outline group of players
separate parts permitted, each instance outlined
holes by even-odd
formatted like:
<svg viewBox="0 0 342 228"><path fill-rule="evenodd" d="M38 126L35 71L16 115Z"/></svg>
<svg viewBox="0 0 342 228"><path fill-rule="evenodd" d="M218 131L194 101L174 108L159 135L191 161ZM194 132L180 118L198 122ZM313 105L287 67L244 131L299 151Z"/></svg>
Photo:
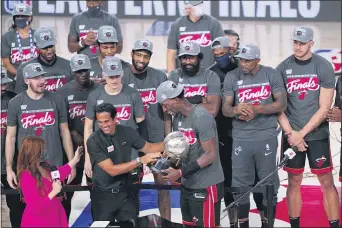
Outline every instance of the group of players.
<svg viewBox="0 0 342 228"><path fill-rule="evenodd" d="M172 24L167 43L167 74L148 65L153 54L153 44L148 40L142 39L135 42L131 51L132 65L114 56L121 53L124 44L118 19L101 9L102 1L87 1L88 10L73 17L68 38L68 50L73 53L78 52L69 61L56 55L56 39L52 29L44 27L35 30L30 26L33 19L31 6L18 3L13 10L13 26L2 36L1 107L1 145L2 155L1 182L8 188L17 188L16 165L17 152L23 138L32 135L40 136L46 140L46 154L42 160L48 160L51 165L59 166L73 158L73 151L80 145L85 146L85 157L69 178L67 184L81 184L84 171L87 181L122 200L116 185L122 176L106 172L104 161L112 160L110 165L125 164L127 158L118 158L110 152L124 151L126 141L115 139L107 148L108 152L100 154L95 145L86 142L100 130L105 133L111 127L110 123L127 126L136 130L144 141L136 140L129 159L138 163L124 173L131 173L126 178L133 182L135 170L138 175L137 182L141 180L141 163L147 164L155 159L142 156L143 142L160 143L172 131L181 131L190 145L189 156L183 160L181 169L168 168L165 176L154 173L155 183L164 184L181 179L181 206L183 225L188 226L211 227L220 225L220 204L222 197L227 205L243 194L224 193L224 187L249 188L276 169L276 157L278 145L277 130L279 124L283 132L282 152L291 147L298 149L297 155L288 162L285 169L288 173L287 203L291 227L299 227L302 201L300 190L306 157L308 158L312 173L316 174L322 187L325 208L331 227L339 227L339 197L333 180L329 138L329 122L341 122L341 77L337 80L335 104L331 109L335 88L335 74L329 61L311 52L314 44L313 29L306 27L296 27L293 33L293 54L282 62L275 69L260 64L261 54L259 48L254 44L240 45L238 34L232 30L223 30L221 24L214 18L203 13L203 1L186 1L185 14ZM91 196L93 220L111 220L110 215L120 221L139 215L139 193L135 192L132 196L138 204L133 214L117 212L123 209L104 197L104 193ZM249 227L249 196L238 202L238 207L228 211L231 227ZM19 227L25 204L18 195L6 195L6 201L9 208L12 227ZM170 196L168 191L162 190L158 192L158 204L162 218L171 219ZM267 206L264 194L253 193L260 214L263 228L267 226ZM275 204L280 179L275 175L266 180L262 185L274 184ZM68 217L70 216L72 193L67 193L62 202ZM100 121L102 112L109 112L111 118ZM115 111L108 109L107 104L114 105Z"/></svg>

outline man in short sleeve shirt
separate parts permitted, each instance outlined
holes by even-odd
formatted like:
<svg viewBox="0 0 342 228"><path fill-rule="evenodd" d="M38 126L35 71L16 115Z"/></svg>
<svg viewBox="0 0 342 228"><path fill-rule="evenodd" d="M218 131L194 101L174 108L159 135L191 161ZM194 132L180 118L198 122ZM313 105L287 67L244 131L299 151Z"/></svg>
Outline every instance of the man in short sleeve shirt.
<svg viewBox="0 0 342 228"><path fill-rule="evenodd" d="M195 41L200 45L203 56L203 61L201 61L201 65L205 70L214 63L213 55L212 55L210 46L212 41L216 38L224 35L222 27L218 20L208 15L204 14L203 1L185 1L185 10L187 15L183 16L179 18L172 24L168 38L167 51L167 70L169 73L173 70L177 68L177 61L176 57L180 48L180 44L184 42Z"/></svg>
<svg viewBox="0 0 342 228"><path fill-rule="evenodd" d="M255 171L260 179L264 178L276 169L276 157L278 145L277 132L277 113L286 109L286 92L280 74L275 70L270 67L260 65L260 51L258 47L252 44L241 46L241 51L236 57L240 59L240 67L232 71L227 73L223 87L223 98L222 111L224 116L233 118L233 142L232 165L233 174L232 187L247 188L254 185L255 181ZM242 228L249 227L249 214L250 204L249 197L243 197L239 203L238 215L240 227ZM274 175L266 180L261 186L273 184L275 193L274 197L276 202L278 187L279 189L279 179L278 175ZM267 196L263 196L263 204L265 215L267 215ZM267 226L267 218L261 222ZM242 193L234 195L238 198ZM275 213L276 205L273 205L273 209ZM274 221L268 221L273 224Z"/></svg>
<svg viewBox="0 0 342 228"><path fill-rule="evenodd" d="M57 93L46 91L44 86L45 82L45 72L42 66L38 63L32 63L25 66L23 70L23 75L28 86L27 90L19 94L9 102L7 116L6 152L6 161L7 179L11 187L15 189L16 176L12 169L17 165L13 163L13 159L21 145L23 138L27 136L38 136L43 138L46 143L46 151L43 159L53 166L59 166L63 165L63 150L65 151L69 161L73 158L73 149L68 123L66 106L62 97ZM73 170L72 174L68 180L69 184L74 177L76 171ZM17 140L17 148L14 146Z"/></svg>
<svg viewBox="0 0 342 228"><path fill-rule="evenodd" d="M8 83L11 83L13 80L8 77L5 67L1 67L1 117L0 115L1 123L1 182L3 185L4 189L11 189L7 181L6 169L5 150L5 143L7 124L7 113L8 105L9 101L15 97L17 93L11 92L13 91L8 90ZM6 204L9 210L9 217L11 224L12 228L20 228L22 216L26 205L21 201L21 196L16 194L14 195L6 195Z"/></svg>
<svg viewBox="0 0 342 228"><path fill-rule="evenodd" d="M27 85L25 82L25 78L23 70L26 65L32 63L37 63L41 64L44 68L45 72L45 89L48 91L54 92L61 87L73 79L73 75L70 68L69 60L68 60L56 55L56 47L57 41L54 34L53 30L51 28L41 27L34 32L34 37L39 53L38 57L34 58L27 62L21 64L17 71L17 75L15 89L16 93L21 93L27 89Z"/></svg>
<svg viewBox="0 0 342 228"><path fill-rule="evenodd" d="M301 197L300 188L307 155L312 173L316 174L322 186L326 212L332 227L338 226L339 212L338 194L334 185L332 175L332 164L329 139L329 124L326 119L326 115L332 105L335 83L334 71L331 64L327 60L311 51L314 44L313 37L313 30L308 27L304 27L300 26L295 28L293 34L293 48L294 54L287 58L277 66L277 70L281 73L288 93L288 107L279 117L279 122L283 130L285 136L282 147L283 151L290 147L297 147L299 151L295 157L287 163L285 169L289 175L289 186L287 190L290 222L292 227L298 227L301 208Z"/></svg>
<svg viewBox="0 0 342 228"><path fill-rule="evenodd" d="M78 146L85 146L83 140L84 136L84 123L86 108L86 104L88 96L90 93L101 85L91 80L90 79L90 71L91 67L90 62L88 56L81 54L77 54L72 57L70 61L70 65L72 70L74 74L73 76L75 79L57 90L57 91L64 99L65 103L67 107L68 115L68 123L72 139L72 140L74 150L75 152ZM75 179L71 183L71 185L80 185L82 182L84 167L84 154L76 167L76 175ZM67 192L67 199L63 201L63 205L65 209L68 219L71 211L71 201L74 194L73 192ZM87 183L91 183L91 179L86 176L87 180ZM66 159L64 155L64 164Z"/></svg>
<svg viewBox="0 0 342 228"><path fill-rule="evenodd" d="M94 80L99 83L105 84L105 80L103 76L102 75L102 71L103 61L105 57L115 56L117 52L118 44L117 32L115 28L112 26L106 25L99 27L98 34L97 43L99 51L99 55L90 59L92 68L90 72L90 76L92 80ZM124 70L131 66L129 63L122 60L121 59L121 63Z"/></svg>
<svg viewBox="0 0 342 228"><path fill-rule="evenodd" d="M93 128L98 129L97 123L95 126L96 119L95 118L95 106L104 103L110 103L115 106L117 113L116 121L120 124L131 127L136 130L139 130L143 138L147 138L147 133L145 117L142 99L139 93L136 89L132 88L127 85L123 85L121 81L123 75L123 71L120 58L115 57L106 57L103 63L103 74L106 80L106 85L100 87L90 93L87 101L85 118L84 141L86 141L93 131ZM91 169L89 161L86 153L85 162L85 170L87 175L91 178ZM138 156L138 152L137 151L131 155Z"/></svg>
<svg viewBox="0 0 342 228"><path fill-rule="evenodd" d="M224 184L223 186L224 177L218 150L218 139L216 125L214 117L203 107L199 105L192 105L188 100L184 98L184 85L175 83L171 81L165 81L157 89L157 101L162 104L164 112L169 112L174 116L173 129L183 133L190 147L189 152L182 161L182 169L176 169L170 168L164 171L168 174L162 177L168 181L174 181L181 177L181 208L183 224L186 227L216 227L220 225L220 213L221 199L223 198Z"/></svg>
<svg viewBox="0 0 342 228"><path fill-rule="evenodd" d="M81 12L73 16L70 26L68 38L68 48L71 53L77 52L77 53L86 55L90 58L98 56L99 52L98 48L96 43L98 30L101 26L106 25L113 26L116 30L118 38L117 53L121 53L123 44L123 40L120 26L119 21L117 17L106 12L101 9L101 7L104 3L104 1L95 1L87 0L86 2L88 9L87 11Z"/></svg>
<svg viewBox="0 0 342 228"><path fill-rule="evenodd" d="M195 42L191 41L189 42L185 42L180 45L180 49L179 58L181 63L181 67L173 71L169 74L169 80L170 80L177 84L184 84L184 97L188 99L191 103L195 104L199 104L204 107L215 117L217 114L220 106L221 98L220 80L217 74L214 72L201 67L201 61L203 61L203 53L200 52L200 45Z"/></svg>
<svg viewBox="0 0 342 228"><path fill-rule="evenodd" d="M171 132L171 116L166 113L163 113L161 106L156 99L156 90L161 83L167 80L166 74L159 70L148 66L153 52L153 45L151 41L143 39L135 42L131 53L132 59L132 65L128 69L124 70L123 83L138 90L141 96L143 102L147 128L148 137L147 142L161 142L167 134ZM171 220L171 211L169 191L163 190L158 190L158 203L161 216L166 219ZM153 173L156 184L167 184L158 174Z"/></svg>
<svg viewBox="0 0 342 228"><path fill-rule="evenodd" d="M138 132L132 128L117 123L116 109L111 103L103 103L95 107L96 118L99 125L99 129L94 131L88 139L87 146L94 173L93 174L93 188L91 193L93 217L94 221L107 221L130 222L129 228L133 222L134 224L138 214L135 199L135 190L124 185L129 184L130 172L132 170L155 161L161 156L160 152L164 151L164 143L149 143L139 136ZM133 148L147 154L146 155L132 159L131 153ZM126 227L123 225L120 227Z"/></svg>

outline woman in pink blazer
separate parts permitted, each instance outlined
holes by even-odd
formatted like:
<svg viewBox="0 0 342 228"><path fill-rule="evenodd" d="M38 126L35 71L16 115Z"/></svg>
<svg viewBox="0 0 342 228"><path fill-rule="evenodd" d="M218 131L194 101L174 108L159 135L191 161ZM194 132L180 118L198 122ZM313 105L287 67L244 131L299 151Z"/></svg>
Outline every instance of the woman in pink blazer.
<svg viewBox="0 0 342 228"><path fill-rule="evenodd" d="M67 178L71 173L72 168L74 168L79 161L83 149L81 146L76 150L74 158L70 162L63 166L58 168L60 176L60 180L52 181L51 174L51 169L43 159L45 148L45 143L43 139L35 136L29 136L24 139L19 153L17 166L19 183L19 189L22 191L26 206L22 219L21 227L68 227L68 223L65 211L61 203L61 200L55 196L62 190L61 180L62 181Z"/></svg>

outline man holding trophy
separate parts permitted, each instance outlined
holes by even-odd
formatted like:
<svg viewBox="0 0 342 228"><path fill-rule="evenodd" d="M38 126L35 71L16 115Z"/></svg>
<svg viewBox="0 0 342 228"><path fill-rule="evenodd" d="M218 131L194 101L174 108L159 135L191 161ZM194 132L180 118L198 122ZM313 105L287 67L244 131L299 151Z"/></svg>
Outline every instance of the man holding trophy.
<svg viewBox="0 0 342 228"><path fill-rule="evenodd" d="M171 81L165 81L157 88L157 100L162 106L164 111L174 116L173 125L174 132L168 135L165 139L165 151L162 159L157 161L151 169L161 173L165 181L175 181L181 177L181 208L183 224L186 228L195 226L204 227L215 227L220 225L220 202L223 197L224 189L223 183L224 179L223 173L218 152L218 142L216 125L214 117L204 108L198 105L193 105L185 98L182 84L177 85ZM177 169L173 167L181 160L181 168Z"/></svg>

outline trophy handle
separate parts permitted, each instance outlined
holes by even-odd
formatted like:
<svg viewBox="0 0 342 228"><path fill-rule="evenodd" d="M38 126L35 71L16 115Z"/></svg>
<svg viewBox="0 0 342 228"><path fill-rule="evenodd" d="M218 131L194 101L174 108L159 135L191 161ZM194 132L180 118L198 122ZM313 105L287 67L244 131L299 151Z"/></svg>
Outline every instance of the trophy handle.
<svg viewBox="0 0 342 228"><path fill-rule="evenodd" d="M178 167L179 163L181 159L178 158L175 166Z"/></svg>

